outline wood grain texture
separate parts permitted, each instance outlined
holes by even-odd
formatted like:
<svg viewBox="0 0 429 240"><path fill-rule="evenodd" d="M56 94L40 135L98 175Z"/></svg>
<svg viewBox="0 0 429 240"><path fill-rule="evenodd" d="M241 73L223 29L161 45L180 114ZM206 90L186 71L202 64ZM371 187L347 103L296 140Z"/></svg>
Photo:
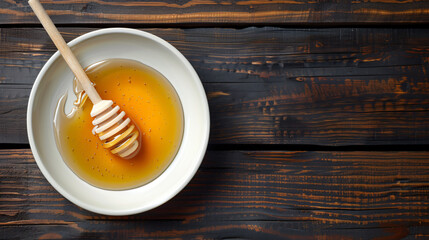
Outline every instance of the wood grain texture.
<svg viewBox="0 0 429 240"><path fill-rule="evenodd" d="M56 192L43 177L37 167L29 149L11 150L0 150L0 238L34 239L39 237L86 238L103 239L110 238L201 238L208 239L237 238L256 239L405 239L424 238L429 236L429 152L304 152L274 151L208 151L202 165L194 178L182 192L167 203L149 212L127 217L111 217L90 213L72 204Z"/></svg>
<svg viewBox="0 0 429 240"><path fill-rule="evenodd" d="M345 28L307 29L292 29L265 27L238 29L144 29L169 41L185 55L197 71L203 83L209 100L212 124L210 142L220 144L303 144L330 145L429 144L429 77L429 31L425 29ZM41 28L2 28L0 34L1 38L0 53L0 143L27 143L25 124L26 103L32 83L43 65L56 49ZM95 29L81 28L60 28L67 41Z"/></svg>
<svg viewBox="0 0 429 240"><path fill-rule="evenodd" d="M204 0L175 1L171 0L155 1L134 1L120 0L112 1L95 0L91 1L41 1L56 24L125 24L133 23L144 24L210 24L214 25L237 24L316 24L321 25L344 24L358 24L429 23L429 5L427 1L415 0L387 0L327 1L316 1L296 0L280 1L258 0L224 0L220 1ZM0 24L25 24L38 22L28 5L26 0L2 0L0 4Z"/></svg>

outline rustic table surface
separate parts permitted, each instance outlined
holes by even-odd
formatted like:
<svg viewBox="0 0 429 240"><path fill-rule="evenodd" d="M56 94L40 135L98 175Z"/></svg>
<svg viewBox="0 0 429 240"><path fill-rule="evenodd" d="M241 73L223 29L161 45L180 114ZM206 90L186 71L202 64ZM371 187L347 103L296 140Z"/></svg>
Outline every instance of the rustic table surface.
<svg viewBox="0 0 429 240"><path fill-rule="evenodd" d="M91 213L76 206L57 193L39 171L29 147L26 131L26 111L29 94L35 79L42 66L56 50L25 0L0 0L0 239L49 239L53 238L100 239L152 238L223 239L429 239L429 91L429 28L429 2L424 0L287 1L263 0L169 0L135 1L120 0L104 1L41 1L67 41L96 29L110 27L130 27L144 30L165 39L181 51L196 69L207 93L211 116L211 134L207 153L196 175L184 190L167 203L153 210L133 216L113 217Z"/></svg>

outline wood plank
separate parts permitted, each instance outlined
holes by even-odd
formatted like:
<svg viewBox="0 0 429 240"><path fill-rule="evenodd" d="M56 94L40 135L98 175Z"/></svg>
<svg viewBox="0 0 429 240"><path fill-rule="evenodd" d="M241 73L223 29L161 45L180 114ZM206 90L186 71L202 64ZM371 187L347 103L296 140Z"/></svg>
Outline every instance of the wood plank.
<svg viewBox="0 0 429 240"><path fill-rule="evenodd" d="M304 144L327 145L429 144L429 77L429 32L425 29L344 28L334 29L291 29L266 27L262 28L228 29L144 29L169 41L188 58L199 74L209 99L212 124L210 142L218 144ZM0 49L0 143L27 143L25 124L26 103L32 83L43 65L54 52L55 48L42 29L12 28L2 28L0 34L2 42ZM61 28L62 32L68 41L94 29L80 28Z"/></svg>
<svg viewBox="0 0 429 240"><path fill-rule="evenodd" d="M27 133L26 128L26 113L28 100L31 88L31 86L9 85L0 87L0 143L27 143L28 141Z"/></svg>
<svg viewBox="0 0 429 240"><path fill-rule="evenodd" d="M401 1L393 0L367 0L326 2L298 0L282 1L256 0L245 1L241 0L213 1L203 0L181 1L174 1L170 0L137 2L137 1L118 0L114 1L41 1L56 24L127 24L131 23L144 24L194 24L201 25L205 24L218 25L245 24L313 24L323 25L344 24L388 24L397 23L404 24L429 22L429 6L426 1L416 0ZM33 24L37 21L26 1L19 1L9 0L0 2L0 24Z"/></svg>
<svg viewBox="0 0 429 240"><path fill-rule="evenodd" d="M67 201L50 186L40 173L29 149L0 150L0 216L1 234L10 238L37 238L42 235L68 238L131 238L136 237L151 238L155 237L170 238L218 238L313 239L357 239L378 238L391 239L427 237L429 233L429 152L306 152L278 151L208 151L201 167L189 185L177 196L167 203L149 212L127 217L111 217L94 214L81 209Z"/></svg>

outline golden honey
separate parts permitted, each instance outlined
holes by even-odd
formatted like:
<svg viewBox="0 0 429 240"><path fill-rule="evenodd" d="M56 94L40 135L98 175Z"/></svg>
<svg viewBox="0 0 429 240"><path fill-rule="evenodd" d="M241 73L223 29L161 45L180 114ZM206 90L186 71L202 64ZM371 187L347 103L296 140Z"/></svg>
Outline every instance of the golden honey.
<svg viewBox="0 0 429 240"><path fill-rule="evenodd" d="M113 100L133 121L140 130L141 140L141 147L139 153L131 159L123 159L113 154L102 146L102 142L92 132L92 119L90 115L92 104L80 91L79 87L75 87L75 92L78 98L73 111L67 116L64 112L65 97L60 99L55 116L54 123L57 145L63 159L76 175L88 183L100 188L114 190L128 189L144 185L159 176L169 165L174 158L179 148L182 139L184 122L182 109L179 97L169 82L157 71L134 60L118 59L110 59L92 65L86 69L86 73L95 86L102 99Z"/></svg>

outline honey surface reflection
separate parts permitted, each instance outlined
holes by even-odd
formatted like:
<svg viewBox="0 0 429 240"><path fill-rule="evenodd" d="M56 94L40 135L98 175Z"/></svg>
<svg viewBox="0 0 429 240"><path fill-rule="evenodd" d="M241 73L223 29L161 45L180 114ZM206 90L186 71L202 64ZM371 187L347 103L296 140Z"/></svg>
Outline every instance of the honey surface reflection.
<svg viewBox="0 0 429 240"><path fill-rule="evenodd" d="M110 59L90 66L85 71L95 86L102 99L109 99L114 101L134 122L140 130L141 136L141 148L138 154L132 159L123 159L113 154L109 150L104 149L100 140L92 134L92 119L89 115L93 105L89 100L81 99L78 86L74 91L78 96L75 109L67 117L64 111L64 105L66 97L61 98L58 105L54 122L57 145L63 159L76 175L88 183L100 188L116 190L133 188L150 182L162 173L168 166L174 158L180 146L183 133L183 115L180 101L174 89L162 75L153 69L136 61L121 59Z"/></svg>

